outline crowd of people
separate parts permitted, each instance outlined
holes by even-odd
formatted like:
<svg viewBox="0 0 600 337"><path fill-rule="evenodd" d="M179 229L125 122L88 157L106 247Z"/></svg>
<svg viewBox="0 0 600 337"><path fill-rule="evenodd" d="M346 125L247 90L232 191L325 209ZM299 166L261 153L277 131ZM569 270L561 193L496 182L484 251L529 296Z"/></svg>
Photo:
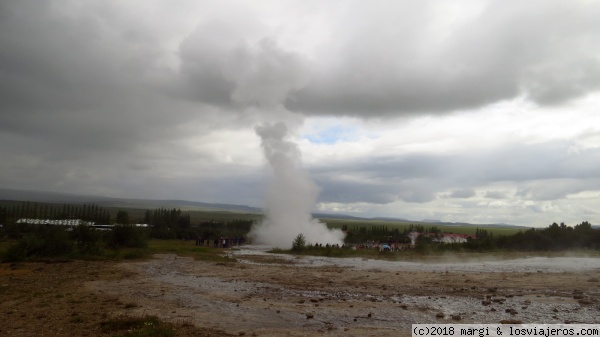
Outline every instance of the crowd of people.
<svg viewBox="0 0 600 337"><path fill-rule="evenodd" d="M375 249L381 251L391 251L393 252L406 250L410 250L415 249L413 245L405 243L393 242L387 242L371 241L366 243L358 244L352 244L346 243L342 245L336 244L327 244L323 245L317 242L314 246L316 248L347 248L355 250L366 249Z"/></svg>
<svg viewBox="0 0 600 337"><path fill-rule="evenodd" d="M245 238L241 237L221 237L212 239L206 238L202 238L196 239L196 246L206 246L210 247L212 243L213 248L230 248L230 247L243 245L245 242Z"/></svg>
<svg viewBox="0 0 600 337"><path fill-rule="evenodd" d="M373 249L381 251L389 251L394 252L414 249L413 245L405 243L393 242L387 242L371 241L366 243L356 244L344 243L343 245L326 243L324 246L322 243L316 243L312 246L315 248L324 248L347 249L357 250L364 249ZM195 241L196 246L204 246L218 248L229 248L244 245L247 240L243 237L220 237L216 238L199 238Z"/></svg>

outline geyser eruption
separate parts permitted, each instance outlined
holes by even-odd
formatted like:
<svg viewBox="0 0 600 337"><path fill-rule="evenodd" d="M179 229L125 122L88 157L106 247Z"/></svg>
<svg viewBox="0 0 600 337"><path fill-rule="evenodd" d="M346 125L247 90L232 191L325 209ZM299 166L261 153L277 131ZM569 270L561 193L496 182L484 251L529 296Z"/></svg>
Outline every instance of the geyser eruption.
<svg viewBox="0 0 600 337"><path fill-rule="evenodd" d="M230 95L231 100L251 113L258 113L263 120L280 121L275 123L265 123L255 128L257 135L261 137L263 150L274 174L267 196L265 219L251 230L250 235L255 242L281 247L291 247L294 239L298 234L303 234L309 243L342 244L344 235L340 230L330 230L324 225L311 217L311 211L316 202L318 188L301 165L300 152L296 145L288 139L289 135L288 125L298 124L301 117L285 109L284 103L291 93L303 88L309 80L308 60L301 55L284 49L278 46L276 41L269 38L263 38L256 42L246 41L241 43L236 39L232 43L229 55L222 60L222 70L228 80L235 85Z"/></svg>
<svg viewBox="0 0 600 337"><path fill-rule="evenodd" d="M296 144L287 139L288 135L288 128L283 122L271 123L256 127L256 134L261 137L261 144L265 155L273 171L274 176L267 194L265 219L252 228L250 235L256 243L267 244L283 248L290 248L294 239L298 234L302 234L306 237L307 243L338 244L343 244L344 233L339 230L330 230L322 223L312 218L311 211L316 202L319 189L301 165L300 152Z"/></svg>

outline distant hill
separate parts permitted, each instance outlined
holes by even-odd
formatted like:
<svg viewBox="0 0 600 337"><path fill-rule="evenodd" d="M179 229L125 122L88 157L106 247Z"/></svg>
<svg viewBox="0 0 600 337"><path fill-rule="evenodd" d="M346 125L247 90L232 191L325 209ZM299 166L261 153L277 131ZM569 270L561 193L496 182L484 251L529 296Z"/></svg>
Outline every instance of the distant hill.
<svg viewBox="0 0 600 337"><path fill-rule="evenodd" d="M421 221L421 222L428 223L441 223L442 221L434 219L424 219L422 220Z"/></svg>
<svg viewBox="0 0 600 337"><path fill-rule="evenodd" d="M392 221L399 221L410 222L412 221L404 218L390 217L375 217L373 218L369 218L373 220Z"/></svg>
<svg viewBox="0 0 600 337"><path fill-rule="evenodd" d="M238 205L218 203L209 203L174 199L168 200L133 199L71 194L54 192L6 189L0 189L0 201L26 201L52 203L64 203L75 204L92 203L100 206L118 208L148 209L165 208L176 208L185 211L197 211L243 213L262 214L264 209L243 205ZM517 226L506 224L477 224L445 222L439 220L427 219L419 221L415 221L402 218L390 217L374 217L370 218L354 216L343 214L321 213L313 213L313 218L338 220L369 221L381 221L404 222L419 224L436 224L448 226L480 226L493 227L528 228L530 227Z"/></svg>
<svg viewBox="0 0 600 337"><path fill-rule="evenodd" d="M115 207L152 209L159 208L175 208L187 211L223 211L247 213L261 213L264 211L259 208L242 205L238 205L215 203L209 203L180 200L160 200L138 199L123 199L115 198L115 199L99 201L96 203L101 206Z"/></svg>
<svg viewBox="0 0 600 337"><path fill-rule="evenodd" d="M263 209L242 205L237 205L214 203L209 203L179 200L161 200L139 199L116 198L99 196L81 195L42 191L35 191L4 189L0 189L0 200L23 201L54 203L73 203L71 204L93 203L99 206L114 207L151 209L163 207L166 208L176 208L188 211L194 210L199 211L223 211L249 213L262 213Z"/></svg>
<svg viewBox="0 0 600 337"><path fill-rule="evenodd" d="M330 219L349 220L364 220L365 218L342 214L321 213L314 213L311 215L315 218L322 219Z"/></svg>
<svg viewBox="0 0 600 337"><path fill-rule="evenodd" d="M65 193L41 191L20 190L8 189L0 189L0 200L29 201L37 202L60 203L88 203L103 200L107 200L112 199L107 197L92 196L78 195Z"/></svg>
<svg viewBox="0 0 600 337"><path fill-rule="evenodd" d="M500 228L505 227L527 229L531 228L532 227L524 226L520 226L509 224L500 223L490 224L475 224L460 222L446 222L439 220L427 219L425 219L420 222L424 223L433 224L437 224L447 226L475 226L496 227Z"/></svg>

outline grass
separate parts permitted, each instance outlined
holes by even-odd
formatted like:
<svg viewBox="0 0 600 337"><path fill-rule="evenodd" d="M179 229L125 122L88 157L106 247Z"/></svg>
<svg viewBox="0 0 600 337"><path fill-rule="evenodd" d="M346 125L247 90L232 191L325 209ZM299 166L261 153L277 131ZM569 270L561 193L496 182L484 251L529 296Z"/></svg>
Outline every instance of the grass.
<svg viewBox="0 0 600 337"><path fill-rule="evenodd" d="M237 260L224 256L224 249L204 246L196 246L193 240L188 241L178 240L167 240L149 239L146 248L134 248L106 249L99 255L84 255L74 252L66 256L55 257L51 259L32 259L32 261L39 260L85 260L90 261L119 260L134 260L147 259L151 258L153 254L170 253L176 254L180 256L186 256L194 258L195 260L219 263L231 263ZM11 245L18 243L14 241L0 241L0 260Z"/></svg>
<svg viewBox="0 0 600 337"><path fill-rule="evenodd" d="M102 332L112 334L116 337L140 337L144 336L165 337L170 337L175 335L176 329L175 325L161 321L157 316L145 316L143 317L118 317L101 323Z"/></svg>
<svg viewBox="0 0 600 337"><path fill-rule="evenodd" d="M203 246L196 246L194 241L149 239L146 248L125 248L117 250L108 250L101 256L96 258L100 260L104 259L113 260L126 260L147 259L151 258L153 254L165 254L167 253L190 257L196 260L220 263L229 263L237 261L223 255L225 250L220 248L215 248Z"/></svg>
<svg viewBox="0 0 600 337"><path fill-rule="evenodd" d="M7 241L0 241L0 256L3 256L6 251L7 251L8 247L14 243L15 242Z"/></svg>
<svg viewBox="0 0 600 337"><path fill-rule="evenodd" d="M228 263L235 262L236 260L222 255L225 250L221 248L215 248L204 246L196 246L193 240L188 241L176 240L150 240L148 243L148 249L151 254L160 253L172 253L181 256L186 256L194 258L195 260L222 263Z"/></svg>

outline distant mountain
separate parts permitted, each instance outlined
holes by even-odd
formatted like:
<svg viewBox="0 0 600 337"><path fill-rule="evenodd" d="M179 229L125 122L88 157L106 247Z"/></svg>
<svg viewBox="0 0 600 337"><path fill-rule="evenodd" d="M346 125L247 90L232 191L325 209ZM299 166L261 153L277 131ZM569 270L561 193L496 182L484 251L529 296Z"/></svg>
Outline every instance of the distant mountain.
<svg viewBox="0 0 600 337"><path fill-rule="evenodd" d="M406 222L410 222L412 221L404 218L390 217L375 217L371 218L368 218L373 220L390 221L399 221Z"/></svg>
<svg viewBox="0 0 600 337"><path fill-rule="evenodd" d="M164 208L177 208L182 210L209 211L223 211L249 213L262 213L263 209L254 207L242 205L237 205L217 203L210 203L181 200L160 200L138 199L125 199L116 198L109 200L102 200L97 202L98 205L102 206L131 208L145 208L150 209L163 207Z"/></svg>
<svg viewBox="0 0 600 337"><path fill-rule="evenodd" d="M312 213L313 218L324 219L330 219L351 220L366 220L366 218L359 217L348 215L342 214L322 213Z"/></svg>
<svg viewBox="0 0 600 337"><path fill-rule="evenodd" d="M150 209L163 207L166 208L176 208L184 210L213 211L223 211L249 213L262 213L263 209L242 205L237 205L214 203L209 203L179 200L164 200L136 199L116 198L99 196L81 195L54 192L6 189L0 189L0 200L25 201L55 203L70 203L74 204L85 203L93 203L99 206L112 207L135 208Z"/></svg>
<svg viewBox="0 0 600 337"><path fill-rule="evenodd" d="M103 200L109 200L112 198L106 197L92 196L80 195L56 192L24 190L3 189L0 188L0 200L28 201L37 202L60 203L88 203Z"/></svg>
<svg viewBox="0 0 600 337"><path fill-rule="evenodd" d="M500 228L504 227L528 229L532 227L514 225L510 224L499 223L495 224L474 224L462 222L446 222L439 220L433 220L425 219L427 220L422 220L423 223L433 223L442 225L447 226L468 226L477 227L475 226L484 227L496 227Z"/></svg>

